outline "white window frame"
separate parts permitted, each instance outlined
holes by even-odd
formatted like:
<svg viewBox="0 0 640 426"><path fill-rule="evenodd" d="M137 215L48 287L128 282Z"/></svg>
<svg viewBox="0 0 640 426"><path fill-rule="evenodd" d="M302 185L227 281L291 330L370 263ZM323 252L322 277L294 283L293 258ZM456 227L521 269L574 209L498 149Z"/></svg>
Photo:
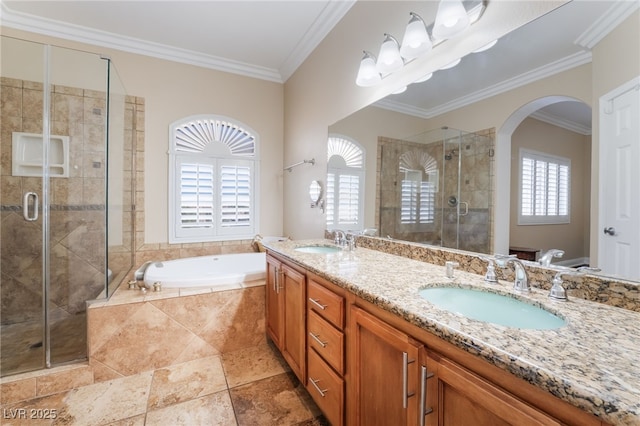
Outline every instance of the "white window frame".
<svg viewBox="0 0 640 426"><path fill-rule="evenodd" d="M247 126L236 120L227 117L215 115L197 115L184 118L175 122L170 125L168 221L169 229L169 243L184 243L252 239L259 230L259 186L258 135ZM182 224L182 199L181 166L185 164L201 164L213 167L213 192L212 197L213 223L204 223L200 226L189 227ZM224 166L248 168L249 182L249 192L243 191L245 202L248 194L248 208L243 208L242 213L250 215L248 222L237 225L222 224L222 182L221 173Z"/></svg>
<svg viewBox="0 0 640 426"><path fill-rule="evenodd" d="M518 225L570 224L571 204L571 160L568 158L521 148L519 152L519 186L518 209ZM525 175L524 159L534 163L530 178ZM558 175L556 179L547 175L549 170Z"/></svg>
<svg viewBox="0 0 640 426"><path fill-rule="evenodd" d="M327 183L325 199L327 222L327 227L333 230L356 231L364 229L364 199L365 177L365 151L361 144L349 137L337 134L329 134L327 157L328 164L327 171ZM357 217L353 220L342 221L340 217L342 213L339 208L340 202L339 197L335 200L335 189L339 187L341 177L358 179L357 199Z"/></svg>

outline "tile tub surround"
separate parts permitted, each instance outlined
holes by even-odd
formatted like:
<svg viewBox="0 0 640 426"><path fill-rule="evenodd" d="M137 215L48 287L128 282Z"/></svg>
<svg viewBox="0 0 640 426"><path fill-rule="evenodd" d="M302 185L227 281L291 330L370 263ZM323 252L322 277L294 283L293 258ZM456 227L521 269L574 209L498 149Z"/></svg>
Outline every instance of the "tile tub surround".
<svg viewBox="0 0 640 426"><path fill-rule="evenodd" d="M567 302L551 302L545 290L535 288L527 296L517 296L511 289L511 283L503 279L499 285L486 284L481 275L456 270L454 281L445 277L445 267L360 247L354 251L320 255L297 252L294 247L312 244L327 244L328 240L306 240L271 243L265 245L270 249L371 303L513 374L569 403L616 425L640 425L640 371L638 343L640 339L640 313L574 297ZM490 291L498 291L527 299L532 303L544 306L566 319L569 324L557 330L522 330L471 320L436 307L417 295L420 289L438 284L469 285Z"/></svg>
<svg viewBox="0 0 640 426"><path fill-rule="evenodd" d="M158 368L254 346L265 342L265 292L264 279L252 282L213 290L209 288L175 289L164 289L160 292L148 291L144 293L121 286L108 301L98 301L90 305L87 311L88 353L90 366L100 367L101 373L108 377L127 376Z"/></svg>

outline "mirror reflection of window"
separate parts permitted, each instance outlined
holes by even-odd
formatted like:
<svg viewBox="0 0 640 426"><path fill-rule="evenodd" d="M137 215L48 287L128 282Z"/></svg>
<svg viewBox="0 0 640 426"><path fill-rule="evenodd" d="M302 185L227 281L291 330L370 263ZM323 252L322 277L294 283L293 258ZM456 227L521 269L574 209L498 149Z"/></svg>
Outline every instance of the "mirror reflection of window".
<svg viewBox="0 0 640 426"><path fill-rule="evenodd" d="M401 182L400 223L405 225L412 224L433 224L435 221L435 215L436 193L438 190L438 169L436 160L425 152L417 150L411 150L404 153L400 156L399 166L402 178Z"/></svg>
<svg viewBox="0 0 640 426"><path fill-rule="evenodd" d="M520 203L518 225L527 225L561 223L569 223L570 199L570 186L571 160L567 158L521 149L520 154Z"/></svg>
<svg viewBox="0 0 640 426"><path fill-rule="evenodd" d="M330 229L350 230L354 231L363 229L364 185L364 176L365 152L361 145L356 141L346 136L333 134L329 136L327 154L328 163L326 193L326 204L327 226Z"/></svg>

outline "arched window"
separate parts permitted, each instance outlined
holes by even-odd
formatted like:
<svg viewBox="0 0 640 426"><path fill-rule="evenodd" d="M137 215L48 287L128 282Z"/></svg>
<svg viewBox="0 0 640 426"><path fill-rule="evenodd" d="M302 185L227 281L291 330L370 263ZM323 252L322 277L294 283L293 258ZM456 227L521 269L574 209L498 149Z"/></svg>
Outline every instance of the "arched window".
<svg viewBox="0 0 640 426"><path fill-rule="evenodd" d="M436 160L425 152L417 150L410 150L401 155L399 161L399 167L401 174L401 201L400 224L430 224L435 222L435 196L438 189L438 169Z"/></svg>
<svg viewBox="0 0 640 426"><path fill-rule="evenodd" d="M209 241L252 238L256 232L257 209L256 196L258 192L256 176L258 172L257 134L245 125L227 117L210 115L189 116L170 125L169 176L169 243Z"/></svg>
<svg viewBox="0 0 640 426"><path fill-rule="evenodd" d="M328 139L328 166L326 203L327 227L331 229L358 230L363 228L364 186L364 175L365 153L359 143L347 137L339 135L330 135Z"/></svg>

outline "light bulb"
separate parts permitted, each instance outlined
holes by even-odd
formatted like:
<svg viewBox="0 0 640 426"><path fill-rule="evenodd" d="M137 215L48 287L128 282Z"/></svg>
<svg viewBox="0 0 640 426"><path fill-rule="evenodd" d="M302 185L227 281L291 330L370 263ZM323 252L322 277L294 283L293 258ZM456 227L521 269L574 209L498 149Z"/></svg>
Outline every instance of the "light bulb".
<svg viewBox="0 0 640 426"><path fill-rule="evenodd" d="M432 43L424 22L420 16L412 12L410 12L411 18L407 25L400 50L401 56L409 60L414 59L428 52L432 49Z"/></svg>
<svg viewBox="0 0 640 426"><path fill-rule="evenodd" d="M356 82L357 85L363 87L368 87L373 86L377 84L381 81L381 77L376 67L376 61L374 56L368 52L364 51L364 54L361 60L360 67L357 75Z"/></svg>
<svg viewBox="0 0 640 426"><path fill-rule="evenodd" d="M377 69L380 74L385 75L399 70L403 67L404 63L400 54L397 40L392 36L388 34L385 34L385 38L381 46L376 65Z"/></svg>

